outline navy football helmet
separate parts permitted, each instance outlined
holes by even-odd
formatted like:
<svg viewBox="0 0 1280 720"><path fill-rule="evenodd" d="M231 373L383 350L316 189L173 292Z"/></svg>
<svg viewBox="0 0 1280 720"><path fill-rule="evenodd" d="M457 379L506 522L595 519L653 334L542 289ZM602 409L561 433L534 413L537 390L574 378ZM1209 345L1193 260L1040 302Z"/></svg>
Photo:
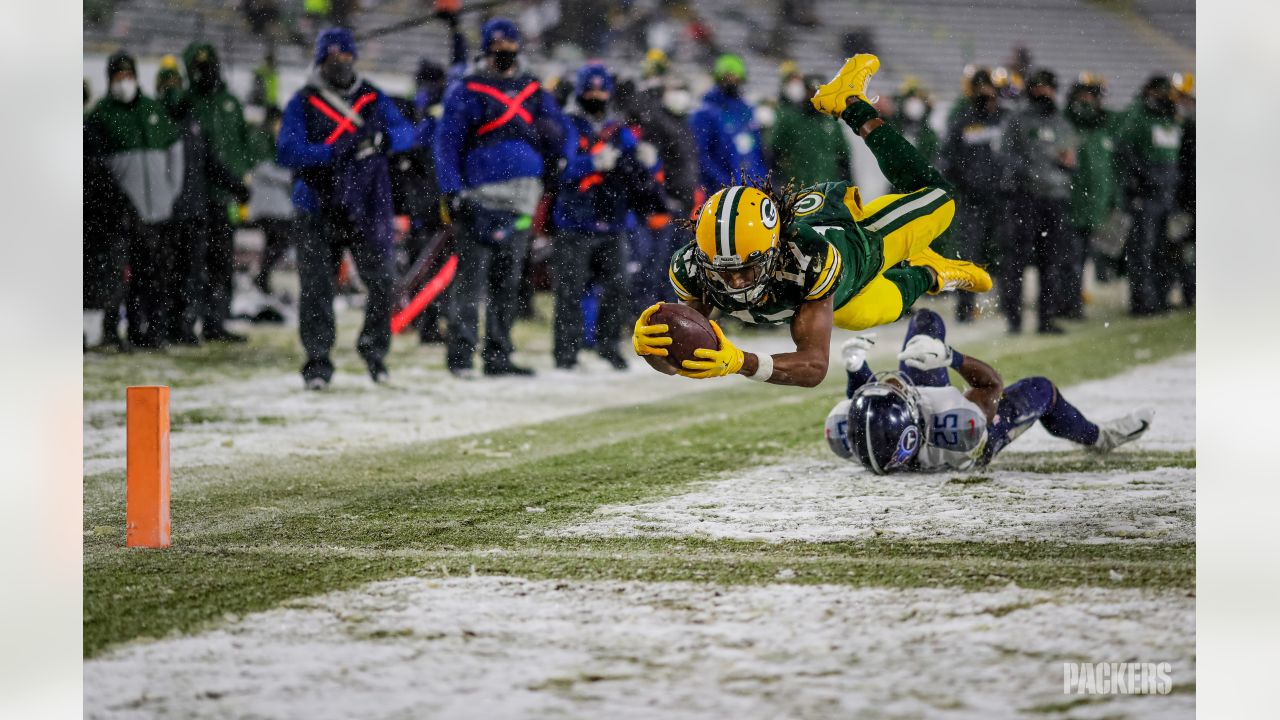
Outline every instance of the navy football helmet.
<svg viewBox="0 0 1280 720"><path fill-rule="evenodd" d="M918 452L922 444L922 420L914 387L907 378L896 372L884 372L876 375L874 379L855 391L848 413L849 444L854 454L864 466L876 474L884 474L905 468Z"/></svg>

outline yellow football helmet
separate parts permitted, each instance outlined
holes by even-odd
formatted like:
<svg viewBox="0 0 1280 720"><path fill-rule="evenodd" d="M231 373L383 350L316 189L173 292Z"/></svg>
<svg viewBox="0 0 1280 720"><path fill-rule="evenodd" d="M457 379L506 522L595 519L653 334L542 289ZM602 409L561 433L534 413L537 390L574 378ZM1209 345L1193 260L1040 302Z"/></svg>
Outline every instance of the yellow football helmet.
<svg viewBox="0 0 1280 720"><path fill-rule="evenodd" d="M669 59L666 53L662 49L656 48L651 48L646 53L642 66L642 74L645 79L660 76L667 74L669 67Z"/></svg>
<svg viewBox="0 0 1280 720"><path fill-rule="evenodd" d="M1105 77L1100 73L1089 71L1082 71L1077 78L1077 84L1087 86L1095 86L1105 90L1107 85Z"/></svg>
<svg viewBox="0 0 1280 720"><path fill-rule="evenodd" d="M1174 73L1171 79L1175 90L1181 95L1187 97L1195 97L1195 73L1187 72L1189 73Z"/></svg>
<svg viewBox="0 0 1280 720"><path fill-rule="evenodd" d="M735 185L716 192L702 206L695 229L696 260L712 290L743 302L754 303L762 297L780 253L780 224L778 207L769 196L754 187Z"/></svg>

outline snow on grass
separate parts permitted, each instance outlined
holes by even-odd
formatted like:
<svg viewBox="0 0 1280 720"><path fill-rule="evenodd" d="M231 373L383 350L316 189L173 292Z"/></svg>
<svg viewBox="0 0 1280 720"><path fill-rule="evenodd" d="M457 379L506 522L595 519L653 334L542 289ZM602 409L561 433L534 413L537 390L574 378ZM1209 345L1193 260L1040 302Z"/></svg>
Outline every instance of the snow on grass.
<svg viewBox="0 0 1280 720"><path fill-rule="evenodd" d="M1040 717L1075 717L1190 718L1194 711L1194 599L1183 593L1091 588L1039 592L1015 587L975 593L956 589L890 589L778 584L755 588L683 583L590 583L473 577L433 581L408 577L291 603L202 634L125 647L84 663L85 715L90 718L205 717L693 718L878 717L1000 718L1031 712ZM1171 662L1173 694L1092 697L1063 694L1063 663L1116 661Z"/></svg>
<svg viewBox="0 0 1280 720"><path fill-rule="evenodd" d="M1001 470L999 458L992 468L968 473L876 476L831 454L821 458L799 457L698 484L692 492L635 505L603 506L594 519L560 533L579 536L701 536L726 539L832 541L897 537L922 540L1113 542L1120 541L1194 542L1195 469L1167 468L1138 472L1037 473ZM1144 403L1158 410L1148 435L1127 447L1151 450L1194 448L1194 356L1181 356L1112 378L1064 389L1063 394L1093 419L1115 418ZM1078 446L1050 437L1037 425L1005 450L1067 450ZM820 442L821 418L815 418L815 443Z"/></svg>
<svg viewBox="0 0 1280 720"><path fill-rule="evenodd" d="M733 477L698 484L695 491L642 504L603 506L589 522L557 532L569 536L695 536L719 539L828 542L877 538L934 541L1002 541L1027 540L1072 542L1194 542L1195 470L1173 467L1129 474L1112 472L1049 474L990 470L978 475L915 475L875 476L834 457L830 460L802 458L738 473Z"/></svg>
<svg viewBox="0 0 1280 720"><path fill-rule="evenodd" d="M173 467L220 464L248 458L330 454L371 447L432 441L523 424L536 423L601 409L655 401L709 389L713 385L662 376L638 361L626 373L593 364L581 372L543 372L533 381L521 378L459 380L437 370L399 368L390 387L375 387L366 376L339 373L327 392L305 392L297 375L272 375L244 381L171 390L171 407L175 428L170 437ZM85 474L123 469L126 458L122 401L85 402Z"/></svg>
<svg viewBox="0 0 1280 720"><path fill-rule="evenodd" d="M1106 421L1126 414L1140 407L1153 407L1156 412L1152 427L1141 439L1128 447L1150 450L1185 450L1194 448L1196 436L1195 413L1195 354L1191 353L1135 368L1123 374L1102 380L1086 382L1062 390L1064 396L1094 422ZM1025 433L1004 452L1014 452L1069 450L1076 447L1068 441L1051 436L1038 424Z"/></svg>

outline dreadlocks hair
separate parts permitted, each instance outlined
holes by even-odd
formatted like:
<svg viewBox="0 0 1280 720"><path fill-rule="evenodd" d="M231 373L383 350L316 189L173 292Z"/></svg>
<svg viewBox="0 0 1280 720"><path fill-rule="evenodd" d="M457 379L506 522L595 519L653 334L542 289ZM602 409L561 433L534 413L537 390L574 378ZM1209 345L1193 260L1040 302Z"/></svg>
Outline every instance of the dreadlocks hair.
<svg viewBox="0 0 1280 720"><path fill-rule="evenodd" d="M780 187L771 171L764 176L749 174L745 171L739 171L733 179L739 184L759 190L771 199L778 211L779 227L786 227L795 219L795 208L801 195L794 178L789 178ZM700 206L691 217L681 219L676 222L678 226L690 232L694 232L701 210Z"/></svg>

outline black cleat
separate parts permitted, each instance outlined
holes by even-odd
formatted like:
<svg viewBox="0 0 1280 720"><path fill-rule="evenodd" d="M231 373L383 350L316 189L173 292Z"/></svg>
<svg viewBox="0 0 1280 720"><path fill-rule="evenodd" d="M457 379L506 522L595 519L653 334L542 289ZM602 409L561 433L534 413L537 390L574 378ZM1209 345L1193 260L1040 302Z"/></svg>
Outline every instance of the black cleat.
<svg viewBox="0 0 1280 720"><path fill-rule="evenodd" d="M598 355L612 366L615 370L624 371L628 369L628 364L626 360L614 347L602 346L596 349Z"/></svg>
<svg viewBox="0 0 1280 720"><path fill-rule="evenodd" d="M377 384L382 384L390 381L390 377L389 372L384 363L380 360L369 360L367 364L368 371L373 382Z"/></svg>
<svg viewBox="0 0 1280 720"><path fill-rule="evenodd" d="M531 369L516 365L508 358L502 358L497 360L484 362L483 371L486 376L532 376L536 373Z"/></svg>

